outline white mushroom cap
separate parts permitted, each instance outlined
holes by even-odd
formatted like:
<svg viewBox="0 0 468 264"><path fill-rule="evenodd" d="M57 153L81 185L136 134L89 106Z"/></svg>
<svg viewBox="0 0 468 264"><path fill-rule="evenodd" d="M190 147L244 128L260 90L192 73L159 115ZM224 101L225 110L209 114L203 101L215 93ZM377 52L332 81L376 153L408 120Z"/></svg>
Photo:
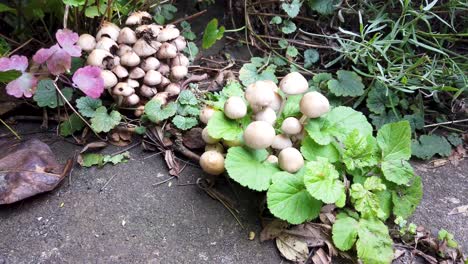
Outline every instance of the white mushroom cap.
<svg viewBox="0 0 468 264"><path fill-rule="evenodd" d="M140 101L140 99L138 95L136 94L131 94L131 95L125 98L124 102L125 104L130 106L137 105Z"/></svg>
<svg viewBox="0 0 468 264"><path fill-rule="evenodd" d="M110 38L115 41L117 41L119 35L120 29L118 26L110 22L105 21L99 31L97 32L96 39L98 42L102 37L106 36Z"/></svg>
<svg viewBox="0 0 468 264"><path fill-rule="evenodd" d="M310 118L316 118L321 116L329 112L330 108L329 102L327 98L320 93L315 91L311 91L313 92L309 92L304 95L300 102L300 107L301 113Z"/></svg>
<svg viewBox="0 0 468 264"><path fill-rule="evenodd" d="M133 50L131 46L124 44L119 44L119 49L118 47L117 54L118 56L122 56L128 52Z"/></svg>
<svg viewBox="0 0 468 264"><path fill-rule="evenodd" d="M118 49L118 46L116 42L108 37L102 37L96 44L96 49L102 49L110 52L113 53Z"/></svg>
<svg viewBox="0 0 468 264"><path fill-rule="evenodd" d="M148 57L141 63L140 67L146 72L150 70L155 70L159 68L160 64L159 60L157 58L153 57Z"/></svg>
<svg viewBox="0 0 468 264"><path fill-rule="evenodd" d="M146 40L141 38L142 39L137 40L133 47L133 49L138 56L143 57L147 57L152 55L156 53L157 50L150 45Z"/></svg>
<svg viewBox="0 0 468 264"><path fill-rule="evenodd" d="M154 70L151 70L147 71L145 76L144 79L144 83L150 86L154 86L160 83L161 83L162 76L160 72Z"/></svg>
<svg viewBox="0 0 468 264"><path fill-rule="evenodd" d="M290 173L294 173L300 170L304 165L304 160L301 153L296 149L292 147L290 147L283 149L279 154L278 159L279 165L281 169Z"/></svg>
<svg viewBox="0 0 468 264"><path fill-rule="evenodd" d="M200 121L204 123L205 124L207 124L209 120L213 115L216 111L215 109L210 106L206 105L201 109L199 117Z"/></svg>
<svg viewBox="0 0 468 264"><path fill-rule="evenodd" d="M292 95L305 93L308 89L308 83L306 79L305 79L303 75L297 72L291 72L284 77L279 84L280 88L285 94Z"/></svg>
<svg viewBox="0 0 468 264"><path fill-rule="evenodd" d="M133 12L127 19L125 23L128 26L144 24L149 23L152 21L152 17L148 12L144 11L135 11L137 12Z"/></svg>
<svg viewBox="0 0 468 264"><path fill-rule="evenodd" d="M117 65L112 68L112 72L119 78L122 79L128 77L129 74L126 68L120 65Z"/></svg>
<svg viewBox="0 0 468 264"><path fill-rule="evenodd" d="M246 89L245 93L246 99L252 107L258 106L259 107L265 107L270 105L273 101L275 96L271 86L271 82L263 81L257 81L257 82L250 84Z"/></svg>
<svg viewBox="0 0 468 264"><path fill-rule="evenodd" d="M95 39L92 35L88 34L81 34L77 43L83 51L87 52L91 52L94 48L95 49L96 44L96 40Z"/></svg>
<svg viewBox="0 0 468 264"><path fill-rule="evenodd" d="M136 67L134 68L130 71L129 77L133 79L139 79L144 77L145 75L145 71L142 71L144 70L138 67Z"/></svg>
<svg viewBox="0 0 468 264"><path fill-rule="evenodd" d="M178 54L176 57L171 60L171 63L172 67L177 66L185 66L185 67L189 66L190 63L188 58L184 55L182 54Z"/></svg>
<svg viewBox="0 0 468 264"><path fill-rule="evenodd" d="M135 31L138 36L141 37L146 34L148 34L155 39L160 32L163 27L159 25L154 24L150 24L148 25L142 25L137 27Z"/></svg>
<svg viewBox="0 0 468 264"><path fill-rule="evenodd" d="M175 83L169 83L171 84L167 85L164 91L168 93L170 97L171 96L174 96L179 94L181 90L181 88L179 84Z"/></svg>
<svg viewBox="0 0 468 264"><path fill-rule="evenodd" d="M244 132L243 137L246 145L251 148L256 149L264 149L270 147L273 142L275 135L275 131L271 124L264 121L254 121L248 125Z"/></svg>
<svg viewBox="0 0 468 264"><path fill-rule="evenodd" d="M157 89L143 84L140 88L140 93L143 97L144 96L148 98L151 98L157 94Z"/></svg>
<svg viewBox="0 0 468 264"><path fill-rule="evenodd" d="M173 45L167 42L162 44L157 53L157 58L160 59L168 59L175 58L177 55L177 48Z"/></svg>
<svg viewBox="0 0 468 264"><path fill-rule="evenodd" d="M130 96L130 95L135 93L135 91L128 83L124 82L120 82L113 88L112 93L115 95L126 96L124 97Z"/></svg>
<svg viewBox="0 0 468 264"><path fill-rule="evenodd" d="M171 79L175 80L176 81L180 80L187 76L188 72L188 68L185 66L173 66L171 70Z"/></svg>
<svg viewBox="0 0 468 264"><path fill-rule="evenodd" d="M262 110L256 113L254 117L255 120L259 121L263 121L267 122L272 125L274 125L277 117L275 112L272 108L268 107L267 107Z"/></svg>
<svg viewBox="0 0 468 264"><path fill-rule="evenodd" d="M201 167L206 173L214 175L218 175L224 172L224 158L222 154L216 151L208 151L203 153L200 157L200 165Z"/></svg>
<svg viewBox="0 0 468 264"><path fill-rule="evenodd" d="M157 38L157 41L162 42L164 42L172 40L180 36L180 31L173 25L168 25L163 29L162 29Z"/></svg>
<svg viewBox="0 0 468 264"><path fill-rule="evenodd" d="M121 65L132 67L137 66L140 62L140 58L136 53L132 51L128 51L123 55L121 57L121 62L120 60Z"/></svg>
<svg viewBox="0 0 468 264"><path fill-rule="evenodd" d="M210 144L214 144L220 141L219 140L219 139L214 138L209 135L207 127L205 127L202 131L202 139L203 139L205 143Z"/></svg>
<svg viewBox="0 0 468 264"><path fill-rule="evenodd" d="M224 113L228 118L233 119L239 119L244 117L247 113L247 107L244 101L241 97L237 96L232 96L225 102L224 107Z"/></svg>
<svg viewBox="0 0 468 264"><path fill-rule="evenodd" d="M178 37L171 42L172 44L176 46L176 47L179 52L184 50L187 46L187 43L184 37L182 36L180 36Z"/></svg>
<svg viewBox="0 0 468 264"><path fill-rule="evenodd" d="M170 73L170 69L169 65L168 65L164 63L160 63L158 70L162 75L168 75Z"/></svg>
<svg viewBox="0 0 468 264"><path fill-rule="evenodd" d="M128 80L127 78L127 83L130 87L135 88L139 87L140 85L138 81L134 80L129 78Z"/></svg>
<svg viewBox="0 0 468 264"><path fill-rule="evenodd" d="M282 102L283 100L280 94L276 92L273 94L275 94L274 98L272 102L269 106L271 108L275 111L279 111L281 107Z"/></svg>
<svg viewBox="0 0 468 264"><path fill-rule="evenodd" d="M117 41L120 44L134 44L137 40L136 34L133 30L128 27L125 27L121 29Z"/></svg>
<svg viewBox="0 0 468 264"><path fill-rule="evenodd" d="M287 135L283 134L278 134L280 135L276 135L272 144L272 148L280 150L290 147L293 145L291 140Z"/></svg>
<svg viewBox="0 0 468 264"><path fill-rule="evenodd" d="M162 75L161 83L156 86L160 89L162 89L168 86L171 82L169 79L163 76Z"/></svg>
<svg viewBox="0 0 468 264"><path fill-rule="evenodd" d="M205 152L208 151L216 151L222 154L223 152L224 154L224 148L222 144L220 143L217 143L213 144L207 144L205 147Z"/></svg>
<svg viewBox="0 0 468 264"><path fill-rule="evenodd" d="M278 162L278 158L274 155L269 155L266 160L268 162L272 164L277 164Z"/></svg>
<svg viewBox="0 0 468 264"><path fill-rule="evenodd" d="M106 89L114 87L118 82L118 80L114 73L108 70L102 70L101 73L101 77L103 78L104 82L104 86Z"/></svg>
<svg viewBox="0 0 468 264"><path fill-rule="evenodd" d="M302 129L302 125L298 119L294 117L289 117L285 119L282 124L281 129L285 134L291 135L295 135L300 133Z"/></svg>
<svg viewBox="0 0 468 264"><path fill-rule="evenodd" d="M106 65L104 65L104 60L108 58L113 58L113 55L109 52L105 50L99 49L94 49L90 54L87 59L87 63L88 65L97 66L102 68Z"/></svg>

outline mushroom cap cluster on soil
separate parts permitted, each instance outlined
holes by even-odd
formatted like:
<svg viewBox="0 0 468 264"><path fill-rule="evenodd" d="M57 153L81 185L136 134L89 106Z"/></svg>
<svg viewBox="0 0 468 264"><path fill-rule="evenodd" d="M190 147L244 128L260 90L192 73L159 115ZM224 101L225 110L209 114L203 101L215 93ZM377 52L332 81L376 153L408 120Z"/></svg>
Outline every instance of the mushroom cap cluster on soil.
<svg viewBox="0 0 468 264"><path fill-rule="evenodd" d="M265 161L276 164L283 170L292 173L299 171L304 165L304 159L301 153L297 148L304 136L304 124L308 118L317 118L325 114L331 109L327 98L318 92L314 91L308 92L308 82L301 73L294 72L285 76L277 86L274 82L266 80L258 81L247 86L244 95L245 99L239 96L230 96L224 105L224 113L226 117L233 120L242 118L251 113L252 122L246 126L243 133L242 140L227 141L214 138L209 135L207 127L203 130L202 137L207 145L200 161L201 166L205 172L216 176L225 170L220 167L224 162L225 149L221 143L222 142L226 148L243 145L252 149L267 149L270 154ZM300 102L300 110L303 116L292 116L278 121L285 103L290 95L302 95ZM207 125L216 110L206 104L201 111L200 120ZM283 95L280 95L280 89Z"/></svg>
<svg viewBox="0 0 468 264"><path fill-rule="evenodd" d="M114 98L119 105L137 107L143 102L154 98L163 101L167 101L168 97L179 95L181 88L181 84L188 74L189 59L181 52L187 45L186 41L175 26L170 24L163 26L152 23L152 16L146 12L137 11L130 15L122 28L110 22L104 22L95 37L88 34L83 34L79 37L78 44L84 51L88 52L87 64L100 67L102 71L105 87ZM137 116L142 111L134 111Z"/></svg>

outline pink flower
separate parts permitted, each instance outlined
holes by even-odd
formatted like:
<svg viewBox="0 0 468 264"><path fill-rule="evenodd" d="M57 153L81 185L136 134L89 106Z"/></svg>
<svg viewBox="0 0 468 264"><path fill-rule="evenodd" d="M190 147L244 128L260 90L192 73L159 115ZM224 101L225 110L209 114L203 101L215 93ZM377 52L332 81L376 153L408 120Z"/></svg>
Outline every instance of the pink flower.
<svg viewBox="0 0 468 264"><path fill-rule="evenodd" d="M88 96L95 99L100 97L104 90L104 81L101 75L101 69L96 66L86 66L77 70L74 74L72 78L74 85Z"/></svg>
<svg viewBox="0 0 468 264"><path fill-rule="evenodd" d="M49 70L53 75L58 75L67 71L71 68L71 57L81 57L81 48L75 43L79 40L79 35L68 29L64 29L56 31L56 38L58 43L47 49L43 48L37 51L33 58L34 62L41 64L46 62Z"/></svg>
<svg viewBox="0 0 468 264"><path fill-rule="evenodd" d="M18 98L24 96L28 98L34 94L36 87L37 83L37 79L30 73L25 72L28 67L28 61L27 57L23 56L14 55L9 58L0 58L0 71L4 71L15 70L19 71L23 74L20 77L14 80L7 84L6 88L7 94L11 95Z"/></svg>

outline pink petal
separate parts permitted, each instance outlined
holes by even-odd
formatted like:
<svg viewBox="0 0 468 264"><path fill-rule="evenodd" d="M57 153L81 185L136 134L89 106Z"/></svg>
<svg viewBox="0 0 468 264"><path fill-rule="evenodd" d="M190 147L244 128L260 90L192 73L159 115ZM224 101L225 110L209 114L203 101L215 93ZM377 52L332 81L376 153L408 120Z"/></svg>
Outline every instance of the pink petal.
<svg viewBox="0 0 468 264"><path fill-rule="evenodd" d="M60 46L57 44L48 49L44 48L42 48L36 52L34 56L33 55L33 59L36 63L41 64L47 61L53 54L59 50L60 50Z"/></svg>
<svg viewBox="0 0 468 264"><path fill-rule="evenodd" d="M17 70L23 72L27 69L28 65L28 58L24 56L14 55L9 58L3 57L5 58L0 58L0 71Z"/></svg>
<svg viewBox="0 0 468 264"><path fill-rule="evenodd" d="M81 55L81 48L77 45L75 45L79 39L79 35L76 33L68 29L64 29L62 30L58 30L56 33L56 38L61 47L71 56L76 57L80 57Z"/></svg>
<svg viewBox="0 0 468 264"><path fill-rule="evenodd" d="M47 66L51 74L56 75L62 74L63 73L67 71L71 68L71 57L65 50L61 49L54 53L53 54L47 61Z"/></svg>
<svg viewBox="0 0 468 264"><path fill-rule="evenodd" d="M82 91L88 96L92 98L99 98L102 93L103 93L104 89L104 81L101 75L101 68L94 66L87 66L77 70L74 74L72 78L73 82L76 86L78 88Z"/></svg>
<svg viewBox="0 0 468 264"><path fill-rule="evenodd" d="M11 95L15 97L20 98L23 96L27 97L27 98L31 97L34 93L37 85L37 80L32 74L28 73L23 73L20 77L15 80L10 82L6 87L7 94Z"/></svg>

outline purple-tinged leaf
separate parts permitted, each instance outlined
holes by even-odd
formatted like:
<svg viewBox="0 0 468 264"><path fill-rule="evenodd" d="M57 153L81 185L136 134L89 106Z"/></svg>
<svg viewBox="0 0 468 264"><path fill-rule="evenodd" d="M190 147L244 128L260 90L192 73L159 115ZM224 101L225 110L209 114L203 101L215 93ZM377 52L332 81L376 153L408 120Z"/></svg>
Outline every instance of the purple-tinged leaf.
<svg viewBox="0 0 468 264"><path fill-rule="evenodd" d="M28 59L24 56L14 55L9 58L0 58L0 71L4 72L11 70L17 70L22 72L21 76L7 84L6 89L7 93L15 97L19 98L23 96L27 97L31 97L34 93L37 83L37 79L31 74L25 72L28 67Z"/></svg>
<svg viewBox="0 0 468 264"><path fill-rule="evenodd" d="M79 38L78 34L68 29L64 29L62 30L58 30L56 33L56 38L59 44L62 48L64 50L71 56L74 57L80 57L81 55L81 48L77 45L76 44Z"/></svg>
<svg viewBox="0 0 468 264"><path fill-rule="evenodd" d="M104 81L101 75L101 68L94 66L87 66L77 70L73 76L72 79L75 86L82 91L88 96L95 99L100 97L104 90Z"/></svg>

